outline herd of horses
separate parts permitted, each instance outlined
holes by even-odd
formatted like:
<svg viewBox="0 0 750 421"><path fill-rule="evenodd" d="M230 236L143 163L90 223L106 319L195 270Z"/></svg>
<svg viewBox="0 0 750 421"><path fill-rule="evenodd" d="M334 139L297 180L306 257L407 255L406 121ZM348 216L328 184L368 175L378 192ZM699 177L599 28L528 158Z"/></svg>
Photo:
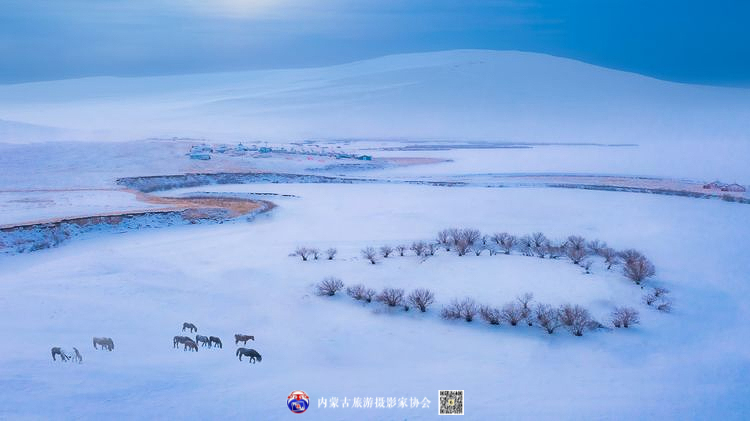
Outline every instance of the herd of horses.
<svg viewBox="0 0 750 421"><path fill-rule="evenodd" d="M183 322L182 332L187 331L196 334L194 339L188 336L174 336L173 341L173 348L177 348L182 344L184 351L191 351L198 352L198 345L210 348L224 348L220 338L215 336L205 336L197 334L197 328L193 323ZM59 356L61 361L66 362L71 360L81 363L83 358L77 348L73 347L74 355L72 356L68 354L60 347L53 347L51 350L53 361L57 361L56 357ZM256 350L242 347L237 349L236 354L241 362L243 356L248 357L248 361L253 363L262 361L262 357ZM102 337L93 337L93 344L94 348L110 351L114 351L114 343L112 338ZM253 335L235 334L235 346L242 342L245 346L248 340L252 341L256 340Z"/></svg>

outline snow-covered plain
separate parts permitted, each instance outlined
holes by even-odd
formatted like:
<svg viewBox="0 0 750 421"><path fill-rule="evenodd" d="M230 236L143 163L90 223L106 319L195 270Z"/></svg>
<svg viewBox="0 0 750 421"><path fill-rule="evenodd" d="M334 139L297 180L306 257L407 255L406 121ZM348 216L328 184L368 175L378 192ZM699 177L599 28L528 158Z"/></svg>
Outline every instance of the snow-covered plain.
<svg viewBox="0 0 750 421"><path fill-rule="evenodd" d="M182 227L84 239L56 249L0 258L0 405L1 418L160 418L186 416L285 419L295 416L284 405L288 393L299 388L312 396L312 408L303 416L314 419L437 419L437 389L465 389L467 419L746 419L750 357L747 326L750 261L741 245L750 234L748 206L724 202L638 194L549 189L498 189L389 185L270 185L198 187L198 191L273 192L300 196L275 199L279 208L251 223ZM651 284L671 288L676 308L672 314L656 313L638 302L642 290L598 265L590 276L568 262L517 256L455 256L442 253L422 263L415 256L393 258L373 266L360 259L358 251L363 246L431 238L438 229L455 225L523 233L539 230L556 239L572 233L605 240L614 248L638 247L656 263L658 274ZM593 332L579 339L563 331L550 336L533 327L491 327L480 322L445 322L436 317L440 306L454 297L472 296L480 301L500 305L524 291L532 291L541 301L581 303L602 320L608 308L618 303L639 306L643 324L631 329ZM345 296L324 299L313 294L313 283L332 274L345 282L408 288L428 286L436 291L438 304L426 314L383 311L380 305L361 306ZM389 409L317 408L318 397L428 397L430 409ZM172 349L171 339L185 320L197 324L200 334L221 336L226 348L189 353ZM235 333L252 333L264 361L254 365L237 361L230 337ZM287 255L299 244L340 249L335 261L303 262ZM83 365L52 363L48 352L52 345L77 346L84 354ZM116 349L111 353L93 351L91 336L113 336Z"/></svg>

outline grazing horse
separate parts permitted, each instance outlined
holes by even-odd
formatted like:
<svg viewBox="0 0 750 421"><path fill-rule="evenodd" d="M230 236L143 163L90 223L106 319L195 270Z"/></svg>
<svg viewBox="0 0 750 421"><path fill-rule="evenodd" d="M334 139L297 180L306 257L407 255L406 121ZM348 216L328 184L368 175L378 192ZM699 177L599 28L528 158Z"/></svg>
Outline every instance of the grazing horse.
<svg viewBox="0 0 750 421"><path fill-rule="evenodd" d="M187 340L191 340L192 339L186 336L174 336L173 341L173 348L177 348L179 344L184 344Z"/></svg>
<svg viewBox="0 0 750 421"><path fill-rule="evenodd" d="M73 347L74 353L75 354L73 358L73 360L78 362L80 365L82 362L82 356L79 351L76 347Z"/></svg>
<svg viewBox="0 0 750 421"><path fill-rule="evenodd" d="M196 343L201 344L201 346L206 346L211 347L211 343L208 337L200 335L196 335Z"/></svg>
<svg viewBox="0 0 750 421"><path fill-rule="evenodd" d="M100 345L102 349L107 349L105 350L112 351L114 348L114 344L112 339L111 338L103 337L94 337L93 340L93 344L95 349L98 349L96 345Z"/></svg>
<svg viewBox="0 0 750 421"><path fill-rule="evenodd" d="M256 361L261 362L262 358L260 354L255 350L253 349L242 348L242 347L237 349L236 354L241 362L243 356L249 357L249 362L255 363Z"/></svg>
<svg viewBox="0 0 750 421"><path fill-rule="evenodd" d="M209 338L210 343L212 346L216 346L220 348L222 348L222 343L219 337L211 336Z"/></svg>
<svg viewBox="0 0 750 421"><path fill-rule="evenodd" d="M71 358L59 347L54 347L52 348L51 349L51 354L54 362L55 360L56 362L56 355L60 355L61 361L67 361Z"/></svg>
<svg viewBox="0 0 750 421"><path fill-rule="evenodd" d="M194 324L185 322L186 323L183 323L182 331L189 330L191 333L196 332L197 332L197 328Z"/></svg>
<svg viewBox="0 0 750 421"><path fill-rule="evenodd" d="M184 341L184 351L186 351L189 349L192 351L198 352L198 346L192 339L188 338Z"/></svg>
<svg viewBox="0 0 750 421"><path fill-rule="evenodd" d="M236 346L239 342L244 342L242 343L246 345L248 340L253 340L254 342L254 336L251 335L235 334L235 342Z"/></svg>

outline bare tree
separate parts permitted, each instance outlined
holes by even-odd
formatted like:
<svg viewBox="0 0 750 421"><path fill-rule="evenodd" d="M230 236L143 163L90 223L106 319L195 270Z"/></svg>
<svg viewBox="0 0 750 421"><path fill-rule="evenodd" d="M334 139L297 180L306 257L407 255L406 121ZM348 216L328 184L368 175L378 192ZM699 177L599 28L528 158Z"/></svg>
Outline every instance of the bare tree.
<svg viewBox="0 0 750 421"><path fill-rule="evenodd" d="M407 248L407 246L405 245L398 245L397 244L396 249L399 254L399 256L403 257Z"/></svg>
<svg viewBox="0 0 750 421"><path fill-rule="evenodd" d="M623 268L623 272L625 276L633 281L639 286L644 280L655 275L655 267L645 256L639 256L641 257L626 260Z"/></svg>
<svg viewBox="0 0 750 421"><path fill-rule="evenodd" d="M559 316L559 311L547 304L538 303L534 309L533 315L538 325L545 330L548 334L552 334L558 327L562 326Z"/></svg>
<svg viewBox="0 0 750 421"><path fill-rule="evenodd" d="M516 298L520 306L521 316L522 319L526 320L529 326L533 325L533 320L531 316L532 311L531 310L530 304L533 299L533 293L526 293Z"/></svg>
<svg viewBox="0 0 750 421"><path fill-rule="evenodd" d="M413 242L410 248L413 252L414 251L417 256L422 256L427 246L425 242L423 241L415 241L417 242Z"/></svg>
<svg viewBox="0 0 750 421"><path fill-rule="evenodd" d="M470 247L476 256L480 256L483 251L487 249L487 246L483 244L476 244Z"/></svg>
<svg viewBox="0 0 750 421"><path fill-rule="evenodd" d="M310 251L314 260L318 260L320 256L320 250L316 248L311 248Z"/></svg>
<svg viewBox="0 0 750 421"><path fill-rule="evenodd" d="M520 252L525 256L532 256L534 252L533 251L533 241L530 236L526 235L518 239L517 247Z"/></svg>
<svg viewBox="0 0 750 421"><path fill-rule="evenodd" d="M328 260L333 260L337 253L337 249L333 248L330 248L326 250L326 252Z"/></svg>
<svg viewBox="0 0 750 421"><path fill-rule="evenodd" d="M317 294L323 296L333 296L337 291L341 290L344 286L343 282L339 278L329 277L323 280L316 285Z"/></svg>
<svg viewBox="0 0 750 421"><path fill-rule="evenodd" d="M578 265L587 255L585 244L585 240L582 236L570 235L565 243L565 254L574 264Z"/></svg>
<svg viewBox="0 0 750 421"><path fill-rule="evenodd" d="M445 229L437 233L437 243L444 247L446 251L450 251L453 241L451 234L452 230L450 229Z"/></svg>
<svg viewBox="0 0 750 421"><path fill-rule="evenodd" d="M461 300L454 299L449 305L444 307L441 311L441 316L445 319L457 319L462 318L468 322L472 321L478 310L478 308L474 300L468 297Z"/></svg>
<svg viewBox="0 0 750 421"><path fill-rule="evenodd" d="M385 245L380 247L380 251L381 255L385 258L388 258L393 251L394 250L391 246L387 245Z"/></svg>
<svg viewBox="0 0 750 421"><path fill-rule="evenodd" d="M499 246L503 250L506 255L509 255L514 247L515 247L518 241L517 237L513 235L504 232L499 234L500 237L498 241Z"/></svg>
<svg viewBox="0 0 750 421"><path fill-rule="evenodd" d="M294 253L294 255L301 257L303 261L307 261L312 254L312 250L306 247L299 246L301 247L297 247Z"/></svg>
<svg viewBox="0 0 750 421"><path fill-rule="evenodd" d="M516 326L523 318L522 310L520 305L514 302L510 302L503 306L501 313L502 320L508 323L512 326Z"/></svg>
<svg viewBox="0 0 750 421"><path fill-rule="evenodd" d="M546 248L546 253L550 259L557 259L565 254L565 247L561 245L549 241Z"/></svg>
<svg viewBox="0 0 750 421"><path fill-rule="evenodd" d="M549 241L543 233L539 232L534 232L531 237L532 243L532 250L538 257L543 258L545 257Z"/></svg>
<svg viewBox="0 0 750 421"><path fill-rule="evenodd" d="M471 246L471 244L466 240L462 238L457 241L454 246L458 255L459 256L463 256L470 250Z"/></svg>
<svg viewBox="0 0 750 421"><path fill-rule="evenodd" d="M614 249L607 247L602 248L598 255L602 256L605 260L606 265L607 263L607 270L610 270L612 266L617 264L619 260L619 255Z"/></svg>
<svg viewBox="0 0 750 421"><path fill-rule="evenodd" d="M426 312L427 308L434 303L434 294L428 289L419 288L411 292L407 298L407 301L411 304L420 309L421 312Z"/></svg>
<svg viewBox="0 0 750 421"><path fill-rule="evenodd" d="M381 292L376 298L376 300L383 303L388 305L390 307L394 307L403 304L404 293L404 289L390 288L384 288Z"/></svg>
<svg viewBox="0 0 750 421"><path fill-rule="evenodd" d="M640 323L638 311L632 308L628 307L618 307L613 310L611 317L614 327L618 328L622 327L627 328L631 325Z"/></svg>
<svg viewBox="0 0 750 421"><path fill-rule="evenodd" d="M376 264L377 260L377 253L373 247L367 247L361 250L361 252L362 256L372 264Z"/></svg>
<svg viewBox="0 0 750 421"><path fill-rule="evenodd" d="M502 315L499 309L484 305L479 307L479 314L481 318L492 325L499 325L502 319Z"/></svg>
<svg viewBox="0 0 750 421"><path fill-rule="evenodd" d="M474 245L476 243L481 239L482 235L480 231L475 229L462 229L454 233L453 236L454 243L457 243L462 240L470 246Z"/></svg>
<svg viewBox="0 0 750 421"><path fill-rule="evenodd" d="M583 332L588 329L591 329L595 323L586 309L578 305L573 306L569 304L561 306L559 313L560 319L564 326L566 326L571 333L576 336L583 336Z"/></svg>
<svg viewBox="0 0 750 421"><path fill-rule="evenodd" d="M427 244L424 251L425 256L434 256L437 250L437 245L434 243L429 242L431 243L427 243Z"/></svg>
<svg viewBox="0 0 750 421"><path fill-rule="evenodd" d="M607 247L606 243L596 239L593 240L589 241L586 244L587 253L591 255L601 255L601 251Z"/></svg>
<svg viewBox="0 0 750 421"><path fill-rule="evenodd" d="M620 258L623 262L627 264L629 262L636 260L638 260L644 257L643 254L638 251L634 249L627 249L618 253Z"/></svg>

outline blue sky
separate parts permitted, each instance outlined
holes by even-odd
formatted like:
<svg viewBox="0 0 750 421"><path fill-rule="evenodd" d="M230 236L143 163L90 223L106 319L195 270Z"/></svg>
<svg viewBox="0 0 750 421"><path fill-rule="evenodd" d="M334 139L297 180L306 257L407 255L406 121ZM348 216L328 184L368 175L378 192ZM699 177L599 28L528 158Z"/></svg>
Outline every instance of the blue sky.
<svg viewBox="0 0 750 421"><path fill-rule="evenodd" d="M407 0L0 0L0 83L100 75L152 75L285 67L305 67L340 63L390 54L464 48L512 49L547 53L675 81L750 87L750 1L605 0Z"/></svg>

